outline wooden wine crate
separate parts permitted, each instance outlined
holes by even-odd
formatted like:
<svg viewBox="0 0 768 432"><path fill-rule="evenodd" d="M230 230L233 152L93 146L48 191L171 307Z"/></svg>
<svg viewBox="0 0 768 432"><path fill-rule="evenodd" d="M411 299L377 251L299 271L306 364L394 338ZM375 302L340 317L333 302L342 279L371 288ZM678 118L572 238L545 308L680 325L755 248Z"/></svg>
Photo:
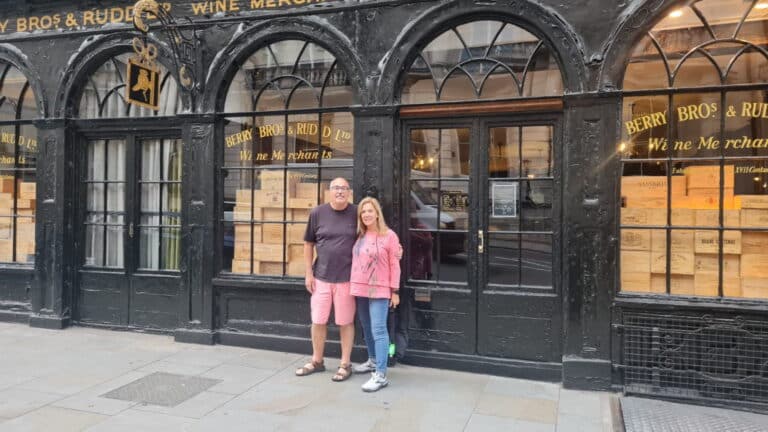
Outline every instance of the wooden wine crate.
<svg viewBox="0 0 768 432"><path fill-rule="evenodd" d="M768 254L763 253L759 254L750 254L741 254L740 273L742 278L768 278Z"/></svg>
<svg viewBox="0 0 768 432"><path fill-rule="evenodd" d="M694 295L695 291L695 285L694 276L682 275L676 275L670 275L670 293L674 295ZM651 283L651 292L658 293L666 293L666 276L663 274L652 274Z"/></svg>
<svg viewBox="0 0 768 432"><path fill-rule="evenodd" d="M768 251L768 232L742 231L742 254L760 254Z"/></svg>
<svg viewBox="0 0 768 432"><path fill-rule="evenodd" d="M673 252L694 253L695 235L693 230L671 230L671 249ZM666 251L667 234L666 230L656 229L651 231L651 250L661 252Z"/></svg>
<svg viewBox="0 0 768 432"><path fill-rule="evenodd" d="M697 253L695 256L694 270L696 274L713 274L717 276L719 269L719 254L701 254ZM723 254L723 275L729 277L740 277L740 255L731 255Z"/></svg>
<svg viewBox="0 0 768 432"><path fill-rule="evenodd" d="M650 263L651 255L649 252L639 251L629 251L623 250L620 252L621 258L621 268L626 269L632 272L643 273L650 273Z"/></svg>
<svg viewBox="0 0 768 432"><path fill-rule="evenodd" d="M643 229L621 229L621 250L634 251L651 251L651 230Z"/></svg>
<svg viewBox="0 0 768 432"><path fill-rule="evenodd" d="M651 274L648 272L643 273L633 272L626 272L622 271L621 276L621 290L627 292L650 292L651 288Z"/></svg>
<svg viewBox="0 0 768 432"><path fill-rule="evenodd" d="M737 195L736 199L740 206L740 208L749 209L768 209L768 195Z"/></svg>
<svg viewBox="0 0 768 432"><path fill-rule="evenodd" d="M720 226L719 215L719 209L697 209L695 212L695 226L706 227L704 226L712 227L716 227ZM740 210L723 210L723 226L730 227L740 227Z"/></svg>
<svg viewBox="0 0 768 432"><path fill-rule="evenodd" d="M740 226L744 228L768 228L768 209L742 209L740 213Z"/></svg>
<svg viewBox="0 0 768 432"><path fill-rule="evenodd" d="M741 285L742 297L747 298L753 298L768 299L768 278L750 278L741 278Z"/></svg>
<svg viewBox="0 0 768 432"><path fill-rule="evenodd" d="M19 198L21 199L36 200L36 182L19 182Z"/></svg>
<svg viewBox="0 0 768 432"><path fill-rule="evenodd" d="M277 191L273 190L255 190L254 193L254 207L271 208L280 208L282 209L285 205L285 195L282 190Z"/></svg>
<svg viewBox="0 0 768 432"><path fill-rule="evenodd" d="M256 261L260 261L277 262L283 260L283 244L255 243L253 246L253 259Z"/></svg>
<svg viewBox="0 0 768 432"><path fill-rule="evenodd" d="M694 275L695 261L693 251L689 252L672 252L670 256L670 274L685 275ZM651 254L651 273L663 274L666 273L666 261L667 259L666 252L653 251Z"/></svg>
<svg viewBox="0 0 768 432"><path fill-rule="evenodd" d="M719 232L715 230L697 230L695 233L695 253L702 253L715 254L719 253L720 241ZM723 231L723 254L741 254L742 250L742 231Z"/></svg>
<svg viewBox="0 0 768 432"><path fill-rule="evenodd" d="M621 208L621 225L635 225L639 226L646 225L658 225L662 226L666 225L666 209L629 208Z"/></svg>

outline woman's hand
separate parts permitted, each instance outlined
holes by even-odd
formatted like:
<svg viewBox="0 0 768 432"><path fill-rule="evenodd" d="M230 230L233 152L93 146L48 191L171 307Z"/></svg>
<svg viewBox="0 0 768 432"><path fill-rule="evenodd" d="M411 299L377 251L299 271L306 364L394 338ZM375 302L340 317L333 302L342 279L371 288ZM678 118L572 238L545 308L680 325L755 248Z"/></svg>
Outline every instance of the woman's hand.
<svg viewBox="0 0 768 432"><path fill-rule="evenodd" d="M389 306L392 308L394 308L398 306L400 302L400 298L398 293L392 293Z"/></svg>

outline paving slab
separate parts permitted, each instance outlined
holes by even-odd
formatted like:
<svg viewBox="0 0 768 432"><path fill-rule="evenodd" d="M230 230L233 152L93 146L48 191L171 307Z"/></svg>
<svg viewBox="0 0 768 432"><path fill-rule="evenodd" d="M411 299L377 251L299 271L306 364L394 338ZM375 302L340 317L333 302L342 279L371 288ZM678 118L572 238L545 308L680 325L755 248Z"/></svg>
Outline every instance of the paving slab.
<svg viewBox="0 0 768 432"><path fill-rule="evenodd" d="M109 416L56 407L46 406L13 419L0 424L0 429L4 432L37 432L44 431L67 432L79 432L99 423L109 418Z"/></svg>

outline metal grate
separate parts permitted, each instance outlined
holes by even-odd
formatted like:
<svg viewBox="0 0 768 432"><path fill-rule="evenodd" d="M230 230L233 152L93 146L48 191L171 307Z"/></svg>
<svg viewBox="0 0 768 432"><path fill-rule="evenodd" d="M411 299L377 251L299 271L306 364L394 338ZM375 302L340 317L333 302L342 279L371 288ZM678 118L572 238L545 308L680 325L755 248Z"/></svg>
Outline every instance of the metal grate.
<svg viewBox="0 0 768 432"><path fill-rule="evenodd" d="M660 315L637 313L625 313L623 320L623 364L625 391L629 393L656 395L685 399L701 400L725 404L736 404L754 409L768 410L768 322L746 320L739 317L720 318L709 315L700 316Z"/></svg>

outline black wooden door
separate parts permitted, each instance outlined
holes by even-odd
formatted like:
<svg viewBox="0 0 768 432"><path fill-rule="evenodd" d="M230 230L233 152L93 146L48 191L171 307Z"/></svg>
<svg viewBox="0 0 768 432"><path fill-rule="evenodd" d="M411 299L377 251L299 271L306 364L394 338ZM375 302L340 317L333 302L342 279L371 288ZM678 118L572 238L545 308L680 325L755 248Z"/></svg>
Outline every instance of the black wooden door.
<svg viewBox="0 0 768 432"><path fill-rule="evenodd" d="M181 140L176 136L114 134L110 136L83 137L79 147L83 150L78 161L77 248L79 266L76 279L77 289L77 320L81 322L146 328L171 329L178 325L179 272L181 237Z"/></svg>
<svg viewBox="0 0 768 432"><path fill-rule="evenodd" d="M433 120L405 123L404 136L406 142L404 202L408 207L403 216L409 225L404 233L407 246L406 272L407 286L414 291L409 322L412 349L416 349L534 361L559 362L561 354L561 313L558 277L560 273L559 244L560 199L558 146L560 126L556 118L517 121L471 118L464 120Z"/></svg>

